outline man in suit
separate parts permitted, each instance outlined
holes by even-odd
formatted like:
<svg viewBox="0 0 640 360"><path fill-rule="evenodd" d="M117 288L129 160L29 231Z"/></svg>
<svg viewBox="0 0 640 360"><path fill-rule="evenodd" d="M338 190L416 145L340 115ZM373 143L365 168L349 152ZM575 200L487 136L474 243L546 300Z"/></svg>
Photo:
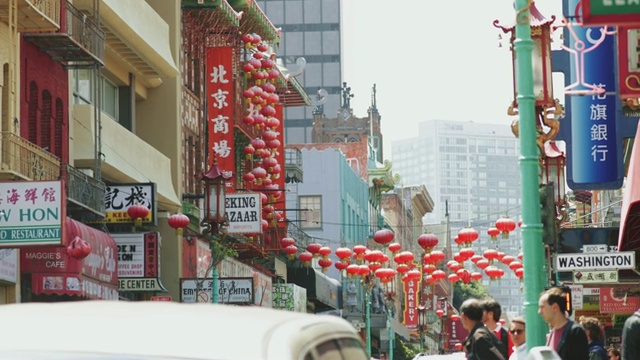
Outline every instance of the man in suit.
<svg viewBox="0 0 640 360"><path fill-rule="evenodd" d="M463 347L467 355L467 360L506 360L499 348L501 345L493 332L486 328L482 322L484 311L483 303L480 300L471 298L463 302L460 308L462 325L470 333L463 343Z"/></svg>
<svg viewBox="0 0 640 360"><path fill-rule="evenodd" d="M547 345L556 351L562 360L589 360L589 350L587 337L585 331L579 324L572 321L567 317L567 302L570 300L568 294L562 289L557 287L553 287L542 293L539 299L539 308L538 312L549 325L551 330L547 338Z"/></svg>

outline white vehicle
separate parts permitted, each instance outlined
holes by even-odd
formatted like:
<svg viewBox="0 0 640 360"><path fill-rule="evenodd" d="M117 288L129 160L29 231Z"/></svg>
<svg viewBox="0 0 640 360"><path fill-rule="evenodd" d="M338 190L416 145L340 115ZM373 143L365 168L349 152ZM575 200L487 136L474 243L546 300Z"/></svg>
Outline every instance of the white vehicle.
<svg viewBox="0 0 640 360"><path fill-rule="evenodd" d="M352 325L342 318L333 316L308 314L256 307L204 304L185 304L170 302L79 301L75 302L13 304L0 306L0 360L40 360L44 359L89 360L121 359L134 360L254 360L258 359L271 360L331 360L336 359L369 360L360 337Z"/></svg>

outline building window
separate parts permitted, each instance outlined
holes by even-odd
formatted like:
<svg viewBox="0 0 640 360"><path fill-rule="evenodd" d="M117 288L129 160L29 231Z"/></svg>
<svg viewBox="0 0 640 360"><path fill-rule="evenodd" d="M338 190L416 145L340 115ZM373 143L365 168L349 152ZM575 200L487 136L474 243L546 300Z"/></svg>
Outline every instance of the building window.
<svg viewBox="0 0 640 360"><path fill-rule="evenodd" d="M321 196L299 196L300 208L300 220L301 218L300 227L303 229L318 228L322 228L322 215Z"/></svg>
<svg viewBox="0 0 640 360"><path fill-rule="evenodd" d="M91 70L87 69L74 69L73 93L74 99L74 104L91 104L93 99L92 94L92 75Z"/></svg>
<svg viewBox="0 0 640 360"><path fill-rule="evenodd" d="M117 121L119 112L118 109L118 88L116 85L105 78L103 78L102 105L102 110L112 118Z"/></svg>

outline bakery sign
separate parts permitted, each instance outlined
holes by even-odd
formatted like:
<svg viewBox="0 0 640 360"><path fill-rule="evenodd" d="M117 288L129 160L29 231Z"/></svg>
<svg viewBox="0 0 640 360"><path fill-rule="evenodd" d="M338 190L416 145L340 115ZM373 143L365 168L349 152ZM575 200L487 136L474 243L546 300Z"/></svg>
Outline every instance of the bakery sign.
<svg viewBox="0 0 640 360"><path fill-rule="evenodd" d="M147 233L130 233L112 234L112 237L116 240L118 248L118 271L119 287L120 291L147 292L164 292L166 290L160 280L160 240L158 232L149 232Z"/></svg>

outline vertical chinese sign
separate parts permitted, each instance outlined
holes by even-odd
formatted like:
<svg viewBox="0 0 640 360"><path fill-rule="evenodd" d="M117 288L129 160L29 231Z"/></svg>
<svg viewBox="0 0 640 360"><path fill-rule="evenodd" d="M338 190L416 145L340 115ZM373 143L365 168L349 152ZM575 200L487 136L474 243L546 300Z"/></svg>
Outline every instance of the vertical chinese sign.
<svg viewBox="0 0 640 360"><path fill-rule="evenodd" d="M571 28L569 46L568 50L572 55L571 81L576 85L587 87L592 86L605 90L600 94L589 94L581 96L573 96L571 102L571 148L568 149L567 182L571 189L619 189L622 185L624 168L618 146L616 124L616 107L617 89L615 73L615 38L607 27L584 27L573 24Z"/></svg>
<svg viewBox="0 0 640 360"><path fill-rule="evenodd" d="M232 175L227 182L227 191L235 189L235 167L234 130L234 89L232 61L233 51L231 47L209 47L207 51L207 114L208 148L208 163L211 167L215 158L219 167L222 171Z"/></svg>
<svg viewBox="0 0 640 360"><path fill-rule="evenodd" d="M406 326L414 326L418 325L418 316L417 311L418 303L419 285L419 281L413 279L404 281L403 282L403 286L405 294L404 324Z"/></svg>

